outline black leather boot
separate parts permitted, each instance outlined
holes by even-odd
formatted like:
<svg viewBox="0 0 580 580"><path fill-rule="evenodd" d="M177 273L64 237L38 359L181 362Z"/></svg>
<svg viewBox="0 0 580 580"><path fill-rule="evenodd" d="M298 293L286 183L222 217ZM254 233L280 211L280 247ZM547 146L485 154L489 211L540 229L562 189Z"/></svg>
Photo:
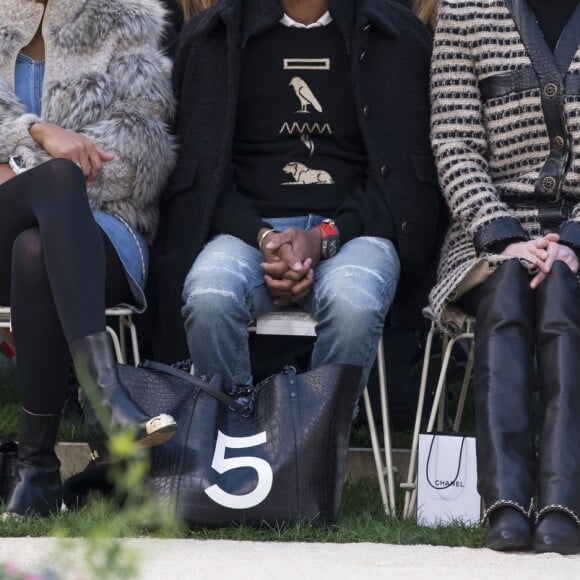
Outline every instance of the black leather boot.
<svg viewBox="0 0 580 580"><path fill-rule="evenodd" d="M497 509L489 514L489 530L486 545L490 549L501 551L530 549L532 541L532 535L530 523L530 519L520 511L511 507L504 506Z"/></svg>
<svg viewBox="0 0 580 580"><path fill-rule="evenodd" d="M482 284L469 292L460 303L470 314L476 314L474 379L475 389L476 442L478 471L478 488L485 505L484 518L490 517L488 547L498 550L526 549L531 546L530 526L528 522L535 490L535 458L532 423L532 368L534 348L535 302L533 293L529 287L530 276L518 260L509 260L503 264Z"/></svg>
<svg viewBox="0 0 580 580"><path fill-rule="evenodd" d="M63 493L60 475L60 463L54 451L60 418L60 414L32 414L22 407L21 412L20 434L18 450L16 483L11 492L5 512L4 517L15 517L33 514L44 516L57 512L61 508Z"/></svg>
<svg viewBox="0 0 580 580"><path fill-rule="evenodd" d="M563 261L555 261L550 274L537 289L537 353L542 401L545 411L541 435L538 462L538 524L534 537L534 548L540 552L557 552L563 554L580 553L580 530L579 526L580 502L580 286L576 277Z"/></svg>
<svg viewBox="0 0 580 580"><path fill-rule="evenodd" d="M175 420L170 415L162 414L152 417L148 416L129 396L119 379L116 359L109 334L105 331L73 341L69 346L79 382L96 415L106 430L108 426L113 431L132 429L135 433L135 438L138 443L147 447L162 444L172 437L176 430Z"/></svg>

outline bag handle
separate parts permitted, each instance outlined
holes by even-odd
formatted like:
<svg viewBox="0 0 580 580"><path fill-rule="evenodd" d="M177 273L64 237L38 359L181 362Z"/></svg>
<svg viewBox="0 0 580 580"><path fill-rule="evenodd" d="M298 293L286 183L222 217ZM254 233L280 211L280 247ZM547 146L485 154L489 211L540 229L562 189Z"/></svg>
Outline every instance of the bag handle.
<svg viewBox="0 0 580 580"><path fill-rule="evenodd" d="M438 435L433 435L430 446L426 464L426 479L428 483L433 489L438 490L444 490L449 488L455 484L459 476L465 440L465 438L463 435L460 449L458 465L456 474L452 481L448 482L448 484L444 486L438 486L434 485L430 479L429 474L429 467L432 450L435 438Z"/></svg>
<svg viewBox="0 0 580 580"><path fill-rule="evenodd" d="M150 370L152 370L173 376L188 383L204 392L233 410L238 412L246 410L244 406L231 397L220 391L212 388L204 381L190 374L171 366L149 360L145 360L141 363L141 367ZM220 382L224 379L219 375L214 375L214 378L219 378Z"/></svg>

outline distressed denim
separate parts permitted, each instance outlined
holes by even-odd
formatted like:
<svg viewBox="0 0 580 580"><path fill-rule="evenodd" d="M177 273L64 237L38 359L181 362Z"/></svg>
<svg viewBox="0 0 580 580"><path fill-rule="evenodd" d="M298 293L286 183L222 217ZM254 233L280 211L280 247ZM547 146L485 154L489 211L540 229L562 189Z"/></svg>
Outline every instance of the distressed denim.
<svg viewBox="0 0 580 580"><path fill-rule="evenodd" d="M247 325L258 316L278 310L264 281L261 265L263 258L259 250L230 235L219 235L210 241L197 258L185 280L183 292L185 327L190 354L197 374L221 373L229 384L252 385ZM358 237L346 243L335 257L320 262L316 268L312 292L299 304L300 308L312 314L316 320L316 340L311 360L311 369L331 362L358 365L364 369L359 392L364 389L373 363L386 316L394 295L400 271L399 258L391 241L375 237ZM272 226L281 231L290 227L308 229L317 225L324 218L310 215L305 217L266 219Z"/></svg>

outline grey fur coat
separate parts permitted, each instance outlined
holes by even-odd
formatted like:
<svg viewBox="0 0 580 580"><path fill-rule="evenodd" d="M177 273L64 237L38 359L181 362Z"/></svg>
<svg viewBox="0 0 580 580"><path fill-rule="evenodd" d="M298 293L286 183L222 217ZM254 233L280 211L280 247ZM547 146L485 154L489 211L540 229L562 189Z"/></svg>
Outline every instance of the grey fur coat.
<svg viewBox="0 0 580 580"><path fill-rule="evenodd" d="M107 162L95 182L87 188L91 208L118 214L151 240L158 222L157 199L174 162L175 148L168 127L174 108L170 79L170 63L159 50L158 45L164 26L165 10L154 0L48 0L43 22L43 6L33 0L2 0L0 15L0 163L6 163L11 155L20 154L29 168L51 158L31 137L27 128L40 120L83 134L116 157L113 161ZM41 22L46 52L41 118L26 113L14 90L15 63L19 51L32 40Z"/></svg>

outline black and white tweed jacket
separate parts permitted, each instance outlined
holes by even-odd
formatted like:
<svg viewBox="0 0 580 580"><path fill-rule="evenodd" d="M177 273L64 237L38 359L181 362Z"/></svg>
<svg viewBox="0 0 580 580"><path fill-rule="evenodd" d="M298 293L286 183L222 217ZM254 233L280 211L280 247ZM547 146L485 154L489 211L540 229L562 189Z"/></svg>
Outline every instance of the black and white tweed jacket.
<svg viewBox="0 0 580 580"><path fill-rule="evenodd" d="M470 283L471 276L482 267L495 267L505 259L493 251L503 242L527 239L549 231L559 232L563 243L580 250L580 5L576 10L562 34L554 53L548 48L526 0L442 0L435 37L431 83L432 111L432 141L441 187L451 212L451 223L442 251L437 283L431 292L426 314L444 326L448 321L445 315L454 309L446 308Z"/></svg>

